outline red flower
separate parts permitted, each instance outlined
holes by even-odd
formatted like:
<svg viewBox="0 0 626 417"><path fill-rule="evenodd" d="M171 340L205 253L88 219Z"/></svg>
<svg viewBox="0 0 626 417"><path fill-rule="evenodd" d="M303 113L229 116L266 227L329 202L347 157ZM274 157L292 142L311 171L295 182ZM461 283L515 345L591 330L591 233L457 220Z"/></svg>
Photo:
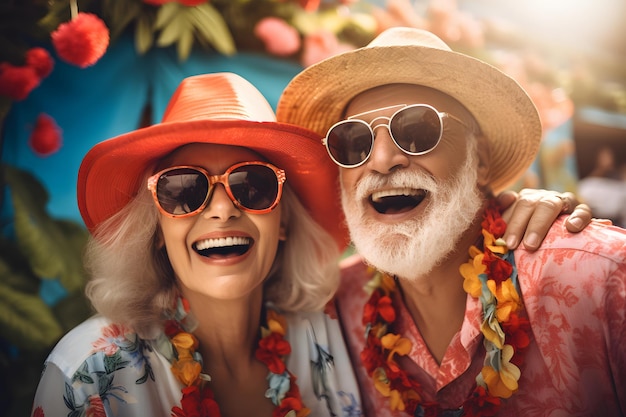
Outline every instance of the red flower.
<svg viewBox="0 0 626 417"><path fill-rule="evenodd" d="M366 325L375 322L379 314L387 323L392 323L395 319L396 315L393 307L391 298L388 296L381 296L381 291L375 291L370 298L364 307L363 318L363 324Z"/></svg>
<svg viewBox="0 0 626 417"><path fill-rule="evenodd" d="M396 315L395 311L393 307L391 298L388 296L382 296L378 302L378 311L381 316L386 322L391 323L395 321Z"/></svg>
<svg viewBox="0 0 626 417"><path fill-rule="evenodd" d="M490 251L486 251L483 259L483 263L487 268L487 273L490 279L493 279L496 283L500 283L504 281L510 277L513 271L512 265L508 262L500 258L496 255Z"/></svg>
<svg viewBox="0 0 626 417"><path fill-rule="evenodd" d="M212 391L208 388L203 389L201 394L199 387L195 385L191 385L182 389L183 396L181 400L181 407L176 406L172 408L172 417L221 417L221 413L218 405L214 398Z"/></svg>
<svg viewBox="0 0 626 417"><path fill-rule="evenodd" d="M367 325L375 322L377 313L377 309L378 301L380 297L380 291L374 291L364 306L362 322L363 325Z"/></svg>
<svg viewBox="0 0 626 417"><path fill-rule="evenodd" d="M500 407L500 399L497 397L490 396L482 386L477 386L474 391L467 400L463 403L464 415L475 417L490 416L495 416Z"/></svg>
<svg viewBox="0 0 626 417"><path fill-rule="evenodd" d="M102 399L99 395L93 395L89 397L89 404L85 412L86 417L106 417L106 413Z"/></svg>
<svg viewBox="0 0 626 417"><path fill-rule="evenodd" d="M316 11L319 7L321 2L321 0L299 0L300 6L305 10L308 12L312 12Z"/></svg>
<svg viewBox="0 0 626 417"><path fill-rule="evenodd" d="M24 66L15 66L6 62L0 63L0 95L6 96L15 100L23 100L29 95L31 91L39 85L40 79L35 68Z"/></svg>
<svg viewBox="0 0 626 417"><path fill-rule="evenodd" d="M33 410L33 412L32 417L45 417L45 414L42 408L43 407L38 407Z"/></svg>
<svg viewBox="0 0 626 417"><path fill-rule="evenodd" d="M38 117L34 128L29 140L29 145L35 153L41 156L47 156L54 153L60 149L62 141L60 128L56 124L53 118L42 112Z"/></svg>
<svg viewBox="0 0 626 417"><path fill-rule="evenodd" d="M481 224L482 228L486 230L492 234L496 239L502 237L506 229L506 223L501 217L499 209L493 202L491 202L485 213L483 221Z"/></svg>
<svg viewBox="0 0 626 417"><path fill-rule="evenodd" d="M360 354L360 358L369 376L377 368L381 367L385 362L383 356L380 352L380 348L372 347L373 340L377 341L380 346L380 343L378 339L368 334L368 341L366 345Z"/></svg>
<svg viewBox="0 0 626 417"><path fill-rule="evenodd" d="M527 318L518 316L516 313L512 312L509 317L508 321L501 324L506 336L507 343L511 345L514 349L515 353L519 353L530 345L530 324ZM522 365L524 356L517 354L510 361L518 367Z"/></svg>
<svg viewBox="0 0 626 417"><path fill-rule="evenodd" d="M46 49L39 47L35 47L30 49L26 52L26 66L33 68L40 79L46 78L50 73L54 66L54 62L48 51Z"/></svg>
<svg viewBox="0 0 626 417"><path fill-rule="evenodd" d="M290 353L291 352L291 348L288 342L284 340L283 336L277 333L271 333L271 334L263 338L259 342L259 346L255 353L255 357L266 365L271 372L277 374L283 374L286 368L285 364L282 360L281 357Z"/></svg>
<svg viewBox="0 0 626 417"><path fill-rule="evenodd" d="M105 53L109 43L109 30L101 19L94 14L88 13L78 13L78 15L69 22L61 24L51 35L53 45L60 58L71 64L84 68L97 62Z"/></svg>

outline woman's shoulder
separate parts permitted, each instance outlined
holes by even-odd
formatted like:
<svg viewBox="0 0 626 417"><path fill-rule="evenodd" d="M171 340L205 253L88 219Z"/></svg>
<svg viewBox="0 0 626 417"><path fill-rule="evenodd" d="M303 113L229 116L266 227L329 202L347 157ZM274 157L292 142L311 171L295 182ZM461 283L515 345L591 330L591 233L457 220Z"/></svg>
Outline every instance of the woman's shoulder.
<svg viewBox="0 0 626 417"><path fill-rule="evenodd" d="M74 375L85 362L101 352L109 356L117 351L132 353L132 345L138 347L141 341L135 332L125 326L111 322L106 318L99 315L94 315L71 330L60 339L47 358L46 363L54 363L66 376Z"/></svg>

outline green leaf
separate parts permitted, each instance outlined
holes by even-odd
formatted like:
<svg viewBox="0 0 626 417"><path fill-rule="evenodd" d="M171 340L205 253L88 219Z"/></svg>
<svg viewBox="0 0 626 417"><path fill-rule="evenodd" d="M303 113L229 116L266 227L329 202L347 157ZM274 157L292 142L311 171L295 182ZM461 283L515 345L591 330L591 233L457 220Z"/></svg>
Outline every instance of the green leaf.
<svg viewBox="0 0 626 417"><path fill-rule="evenodd" d="M108 25L109 25L112 39L115 39L121 35L129 24L136 19L148 17L148 11L142 7L142 3L134 1L129 1L111 0L104 3L103 10L103 17L105 17Z"/></svg>
<svg viewBox="0 0 626 417"><path fill-rule="evenodd" d="M207 41L219 52L226 55L231 55L236 53L236 47L232 35L221 14L209 3L205 3L189 9L190 19L193 25L204 38Z"/></svg>
<svg viewBox="0 0 626 417"><path fill-rule="evenodd" d="M22 349L33 351L50 348L64 332L49 308L37 294L24 294L0 283L0 328L2 328L2 336L10 343Z"/></svg>
<svg viewBox="0 0 626 417"><path fill-rule="evenodd" d="M0 282L18 291L34 294L38 294L40 283L40 279L32 271L28 260L19 250L15 243L4 239L0 239Z"/></svg>
<svg viewBox="0 0 626 417"><path fill-rule="evenodd" d="M57 255L63 262L64 267L58 278L60 282L68 292L82 291L86 280L86 274L84 267L82 255L89 235L83 226L73 222L62 220L56 220L55 225L59 231L60 235L65 238L58 247Z"/></svg>
<svg viewBox="0 0 626 417"><path fill-rule="evenodd" d="M35 275L42 279L58 278L66 289L71 292L82 287L84 282L84 272L82 264L82 251L88 235L86 230L82 226L72 222L55 220L50 217L45 210L48 195L42 185L29 173L4 165L5 178L10 188L11 201L14 207L14 223L17 245Z"/></svg>
<svg viewBox="0 0 626 417"><path fill-rule="evenodd" d="M186 27L189 23L183 14L178 14L164 27L158 38L156 42L158 46L163 47L168 46L176 42L182 36L182 32L186 29Z"/></svg>
<svg viewBox="0 0 626 417"><path fill-rule="evenodd" d="M33 208L28 206L21 195L17 193L12 193L12 198L15 214L15 227L18 244L20 248L28 258L32 269L34 273L42 278L57 278L64 270L63 260L55 256L60 243L56 241L54 235L57 233L52 233L51 228L52 219L42 216L40 212L34 211L28 211Z"/></svg>
<svg viewBox="0 0 626 417"><path fill-rule="evenodd" d="M135 32L135 45L136 49L140 55L144 54L151 48L153 43L154 35L151 25L150 19L146 16L142 15L138 19Z"/></svg>
<svg viewBox="0 0 626 417"><path fill-rule="evenodd" d="M194 37L193 29L191 25L184 26L184 28L178 41L177 48L178 55L180 62L185 61L188 57L192 49Z"/></svg>
<svg viewBox="0 0 626 417"><path fill-rule="evenodd" d="M184 6L181 5L175 2L170 2L172 3L167 3L161 6L160 7L157 13L157 16L155 24L155 29L162 29L178 17L184 12Z"/></svg>

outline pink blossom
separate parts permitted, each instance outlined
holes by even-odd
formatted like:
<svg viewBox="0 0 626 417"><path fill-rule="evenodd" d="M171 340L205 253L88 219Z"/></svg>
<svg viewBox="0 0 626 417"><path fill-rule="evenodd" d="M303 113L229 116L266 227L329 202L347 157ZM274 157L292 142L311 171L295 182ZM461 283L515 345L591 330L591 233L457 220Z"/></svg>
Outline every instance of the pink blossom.
<svg viewBox="0 0 626 417"><path fill-rule="evenodd" d="M304 39L303 51L300 64L304 67L307 67L336 54L348 51L353 50L355 46L345 43L341 43L335 35L328 31L321 30L306 36Z"/></svg>
<svg viewBox="0 0 626 417"><path fill-rule="evenodd" d="M301 43L298 31L281 19L273 17L269 17L263 19L258 22L254 29L255 34L264 44L267 51L271 54L278 56L286 56L294 54L299 50Z"/></svg>

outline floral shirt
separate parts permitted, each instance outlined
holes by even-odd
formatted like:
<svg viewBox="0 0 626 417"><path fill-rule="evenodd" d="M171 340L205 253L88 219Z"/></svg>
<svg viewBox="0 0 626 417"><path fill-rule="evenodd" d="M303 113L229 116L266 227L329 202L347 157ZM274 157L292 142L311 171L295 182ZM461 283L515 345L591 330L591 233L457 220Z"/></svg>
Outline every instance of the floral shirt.
<svg viewBox="0 0 626 417"><path fill-rule="evenodd" d="M100 316L94 316L72 330L61 340L48 357L33 404L33 417L99 417L103 416L134 417L168 417L174 406L180 406L182 384L173 376L167 356L172 347L170 341L163 335L149 340L141 339L124 327L115 324ZM362 415L358 389L337 320L321 312L285 315L288 327L286 338L293 349L286 360L287 368L296 375L303 402L311 411L311 416L332 416L357 417Z"/></svg>
<svg viewBox="0 0 626 417"><path fill-rule="evenodd" d="M532 331L530 346L525 351L518 391L503 401L498 416L569 416L595 416L609 417L626 415L626 230L593 222L582 233L572 234L566 231L562 218L553 225L539 250L533 253L520 247L515 252L519 283ZM481 330L482 313L480 301L468 295L464 323L452 340L440 365L433 358L401 299L393 300L398 312L397 331L413 342L409 354L398 360L400 366L421 384L425 400L437 401L447 408L457 408L471 392L482 367L485 355ZM343 281L338 296L338 311L360 385L365 415L371 417L405 416L404 412L390 411L389 403L375 388L360 362L359 356L364 344L363 307L370 295L363 289L372 274L357 255L343 261Z"/></svg>

